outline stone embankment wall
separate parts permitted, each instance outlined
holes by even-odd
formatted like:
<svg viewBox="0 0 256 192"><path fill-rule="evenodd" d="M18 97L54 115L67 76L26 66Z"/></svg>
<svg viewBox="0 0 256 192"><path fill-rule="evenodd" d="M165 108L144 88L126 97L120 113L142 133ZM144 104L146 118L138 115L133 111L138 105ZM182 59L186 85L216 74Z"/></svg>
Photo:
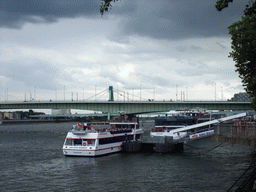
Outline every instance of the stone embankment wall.
<svg viewBox="0 0 256 192"><path fill-rule="evenodd" d="M217 125L214 126L215 135L213 137L214 140L222 142L226 142L234 144L242 144L247 145L256 146L256 122L254 121L237 120L237 121L226 123L224 123Z"/></svg>

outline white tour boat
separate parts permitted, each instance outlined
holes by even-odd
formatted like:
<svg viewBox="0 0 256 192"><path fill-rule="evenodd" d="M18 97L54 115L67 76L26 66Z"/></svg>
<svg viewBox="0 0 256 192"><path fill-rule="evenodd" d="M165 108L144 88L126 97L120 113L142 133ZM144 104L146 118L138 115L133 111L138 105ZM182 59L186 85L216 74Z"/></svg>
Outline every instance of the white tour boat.
<svg viewBox="0 0 256 192"><path fill-rule="evenodd" d="M154 137L155 136L159 136L157 137L162 136L162 137L166 136L173 137L173 141L178 140L187 136L188 136L187 132L183 132L175 133L175 129L183 127L186 127L183 125L159 125L155 126L150 133L150 136Z"/></svg>
<svg viewBox="0 0 256 192"><path fill-rule="evenodd" d="M73 126L72 130L68 132L65 141L63 145L63 154L69 156L98 156L121 151L123 142L128 142L142 139L143 129L139 128L137 122L111 122L100 126L99 123L83 123L85 124L78 123L77 125Z"/></svg>

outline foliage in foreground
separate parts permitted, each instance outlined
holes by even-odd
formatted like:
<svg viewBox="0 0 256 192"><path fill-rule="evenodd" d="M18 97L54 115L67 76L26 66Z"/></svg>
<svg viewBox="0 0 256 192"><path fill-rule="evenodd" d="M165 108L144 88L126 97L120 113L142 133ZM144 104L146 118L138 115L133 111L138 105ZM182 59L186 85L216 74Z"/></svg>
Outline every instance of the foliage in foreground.
<svg viewBox="0 0 256 192"><path fill-rule="evenodd" d="M231 43L232 52L230 53L230 57L232 57L235 62L236 70L238 72L246 91L252 99L252 108L256 111L256 1L251 0L244 10L244 14L240 20L234 23L228 27L232 42ZM220 11L228 6L229 3L233 2L233 0L218 0L216 3L216 9Z"/></svg>

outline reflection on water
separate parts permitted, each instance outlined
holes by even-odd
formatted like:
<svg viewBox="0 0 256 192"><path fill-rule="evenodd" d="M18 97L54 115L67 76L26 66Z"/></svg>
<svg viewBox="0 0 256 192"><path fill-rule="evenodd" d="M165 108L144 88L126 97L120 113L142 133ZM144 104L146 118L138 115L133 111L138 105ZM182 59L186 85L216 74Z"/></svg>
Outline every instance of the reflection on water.
<svg viewBox="0 0 256 192"><path fill-rule="evenodd" d="M223 144L207 139L198 140L187 143L185 146L184 152L175 154L158 154L154 153L136 154L125 154L119 153L106 156L93 158L81 157L67 157L62 154L62 146L67 132L71 127L72 123L66 123L56 124L23 125L0 125L0 176L1 174L0 186L3 191L101 191L208 191L226 191L240 175L249 164L253 148L248 146L239 145Z"/></svg>

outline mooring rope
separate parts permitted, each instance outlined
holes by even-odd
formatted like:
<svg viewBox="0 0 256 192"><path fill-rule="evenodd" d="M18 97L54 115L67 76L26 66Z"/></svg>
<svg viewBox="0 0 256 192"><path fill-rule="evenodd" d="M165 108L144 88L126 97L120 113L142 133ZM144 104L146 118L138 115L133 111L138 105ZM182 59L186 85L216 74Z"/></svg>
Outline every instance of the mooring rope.
<svg viewBox="0 0 256 192"><path fill-rule="evenodd" d="M206 154L212 151L217 148L223 144L225 143L221 143L211 149L207 151L204 153L202 154Z"/></svg>

